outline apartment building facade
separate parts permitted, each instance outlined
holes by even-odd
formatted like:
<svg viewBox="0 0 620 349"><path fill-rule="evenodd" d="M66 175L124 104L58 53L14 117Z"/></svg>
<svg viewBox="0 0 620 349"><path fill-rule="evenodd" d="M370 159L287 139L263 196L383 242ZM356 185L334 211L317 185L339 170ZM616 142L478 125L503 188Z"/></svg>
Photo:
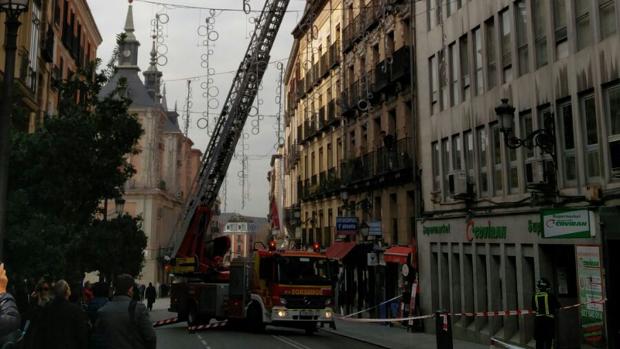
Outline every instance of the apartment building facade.
<svg viewBox="0 0 620 349"><path fill-rule="evenodd" d="M86 0L32 0L29 4L28 11L21 15L18 36L17 63L15 68L18 91L23 107L28 113L25 118L16 118L13 126L25 131L32 131L43 122L45 117L54 115L57 111L59 96L55 83L67 78L97 58L97 48L103 41ZM0 42L3 46L5 37L4 14L0 14ZM0 51L0 69L4 69L4 51Z"/></svg>
<svg viewBox="0 0 620 349"><path fill-rule="evenodd" d="M411 181L413 169L411 109L411 22L409 2L386 0L324 1L308 1L304 15L293 33L295 40L285 77L287 89L286 132L284 152L285 166L285 224L294 234L298 245L307 247L317 242L325 249L328 256L343 262L341 298L349 300L348 305L359 306L377 299L392 298L403 284L398 275L402 264L410 264L413 225L413 185ZM355 221L355 229L344 232L338 227L343 220ZM399 254L390 256L390 247L400 247Z"/></svg>
<svg viewBox="0 0 620 349"><path fill-rule="evenodd" d="M558 348L579 348L582 342L596 345L618 343L618 302L611 289L618 289L618 259L607 252L618 246L618 229L610 229L617 219L618 167L620 155L616 125L620 119L620 39L619 34L620 2L612 0L593 1L589 0L425 0L416 2L416 56L420 163L425 164L422 191L424 214L418 222L418 240L423 314L442 308L454 313L483 311L530 309L537 279L549 279L562 305L589 304L560 312L558 318ZM534 320L530 315L500 317L454 317L454 331L457 336L484 343L491 337L526 345L533 345ZM501 104L505 98L515 109L511 134L499 123L495 108ZM542 131L548 136L533 138Z"/></svg>

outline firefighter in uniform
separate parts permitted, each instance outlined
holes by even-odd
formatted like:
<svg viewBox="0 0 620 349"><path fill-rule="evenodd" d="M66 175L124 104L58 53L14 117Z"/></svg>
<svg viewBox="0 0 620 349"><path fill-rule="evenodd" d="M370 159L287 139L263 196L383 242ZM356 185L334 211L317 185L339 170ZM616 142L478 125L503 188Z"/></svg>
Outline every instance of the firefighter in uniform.
<svg viewBox="0 0 620 349"><path fill-rule="evenodd" d="M555 318L557 311L559 308L559 303L556 297L550 293L550 287L549 282L543 278L537 282L537 291L533 298L533 307L536 311L535 322L534 337L536 341L536 349L549 349L553 348L553 342L555 338Z"/></svg>

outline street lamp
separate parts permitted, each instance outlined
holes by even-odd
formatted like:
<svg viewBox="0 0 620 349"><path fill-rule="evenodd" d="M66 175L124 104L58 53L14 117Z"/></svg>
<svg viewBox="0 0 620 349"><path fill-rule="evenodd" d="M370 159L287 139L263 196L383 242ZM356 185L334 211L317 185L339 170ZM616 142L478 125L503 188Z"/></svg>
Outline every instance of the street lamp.
<svg viewBox="0 0 620 349"><path fill-rule="evenodd" d="M525 136L525 138L519 138L513 135L514 123L514 116L515 108L508 103L508 99L502 99L502 104L495 108L499 123L500 131L504 134L507 147L514 149L525 147L529 149L536 147L540 148L542 152L551 156L555 163L555 128L552 114L546 114L544 118L542 127Z"/></svg>
<svg viewBox="0 0 620 349"><path fill-rule="evenodd" d="M27 10L29 0L0 0L0 11L6 14L5 28L6 32L4 77L0 110L0 259L3 259L3 244L5 233L6 209L6 202L8 183L8 165L10 150L10 117L13 101L13 88L15 68L17 43L17 37L18 29L21 24L18 17Z"/></svg>
<svg viewBox="0 0 620 349"><path fill-rule="evenodd" d="M556 191L556 178L557 166L555 141L555 127L553 115L550 113L545 114L543 118L543 125L539 125L540 128L527 135L523 138L516 137L513 133L514 125L514 116L515 108L508 103L508 99L502 99L500 105L495 109L499 123L500 131L504 134L506 146L511 149L517 149L521 147L525 147L529 149L539 148L543 153L551 156L552 166L550 167L544 164L543 168L544 182L528 185L528 189L554 195Z"/></svg>
<svg viewBox="0 0 620 349"><path fill-rule="evenodd" d="M117 217L120 217L124 212L124 206L126 201L123 197L119 197L115 199L115 210L117 214Z"/></svg>

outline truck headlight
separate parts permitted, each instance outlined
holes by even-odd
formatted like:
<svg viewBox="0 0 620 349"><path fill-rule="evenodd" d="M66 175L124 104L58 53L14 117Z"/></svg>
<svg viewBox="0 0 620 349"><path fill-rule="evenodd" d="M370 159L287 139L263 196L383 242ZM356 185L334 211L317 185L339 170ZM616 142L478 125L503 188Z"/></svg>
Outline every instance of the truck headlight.
<svg viewBox="0 0 620 349"><path fill-rule="evenodd" d="M285 310L278 310L276 314L277 314L277 316L281 318L285 318L287 314Z"/></svg>
<svg viewBox="0 0 620 349"><path fill-rule="evenodd" d="M330 310L326 311L325 312L324 314L325 318L330 319L331 319L333 315L332 311L328 311Z"/></svg>

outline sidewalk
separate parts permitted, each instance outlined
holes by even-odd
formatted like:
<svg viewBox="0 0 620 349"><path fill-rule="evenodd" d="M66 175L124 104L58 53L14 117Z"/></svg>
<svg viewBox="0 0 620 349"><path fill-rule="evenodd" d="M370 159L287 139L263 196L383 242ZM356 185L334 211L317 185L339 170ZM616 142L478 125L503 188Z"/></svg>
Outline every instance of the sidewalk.
<svg viewBox="0 0 620 349"><path fill-rule="evenodd" d="M321 328L321 330L327 332L357 340L385 348L396 349L428 349L436 348L435 336L431 334L421 333L412 333L401 327L390 327L378 324L373 324L350 322L336 319L336 324L337 330L333 330L328 328ZM488 349L488 346L464 341L454 340L454 348L465 349Z"/></svg>

